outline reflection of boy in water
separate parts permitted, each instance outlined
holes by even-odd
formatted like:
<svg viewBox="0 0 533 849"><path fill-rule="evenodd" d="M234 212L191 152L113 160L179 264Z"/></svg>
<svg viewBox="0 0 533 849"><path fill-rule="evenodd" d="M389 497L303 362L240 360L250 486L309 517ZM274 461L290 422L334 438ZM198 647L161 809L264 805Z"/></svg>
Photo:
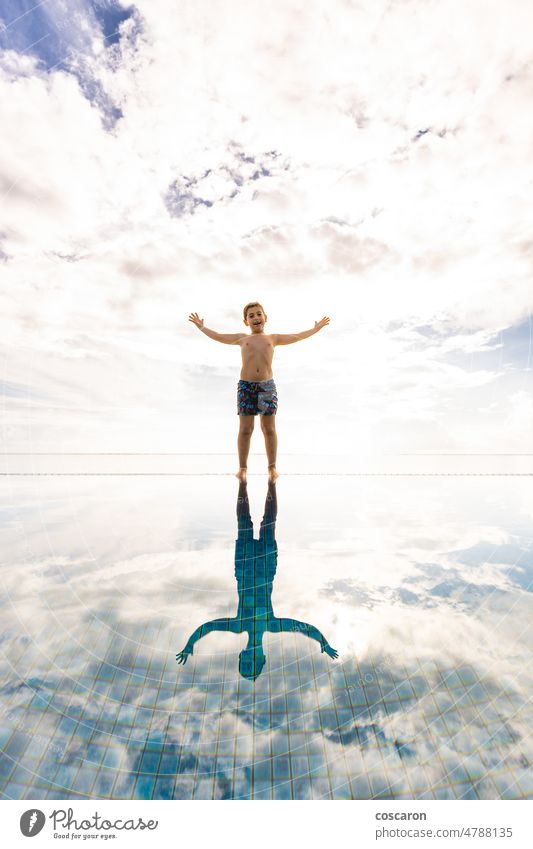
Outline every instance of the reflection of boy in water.
<svg viewBox="0 0 533 849"><path fill-rule="evenodd" d="M237 501L238 535L235 548L235 575L237 582L239 601L237 615L232 618L221 618L207 622L197 628L190 637L184 649L175 656L178 663L185 663L197 640L213 630L235 633L248 632L248 644L239 654L239 671L244 677L255 680L262 670L266 660L262 644L263 635L266 631L274 633L289 631L302 633L320 643L321 651L336 659L338 655L318 629L311 625L291 618L279 618L274 615L271 598L277 563L277 544L275 538L275 524L277 512L276 486L270 482L258 541L253 538L253 526L250 514L246 482L241 482Z"/></svg>

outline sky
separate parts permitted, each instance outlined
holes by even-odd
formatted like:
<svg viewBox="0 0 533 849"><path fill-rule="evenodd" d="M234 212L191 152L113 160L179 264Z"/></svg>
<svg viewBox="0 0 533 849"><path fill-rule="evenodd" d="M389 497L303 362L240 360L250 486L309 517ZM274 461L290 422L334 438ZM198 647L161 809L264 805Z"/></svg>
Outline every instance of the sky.
<svg viewBox="0 0 533 849"><path fill-rule="evenodd" d="M202 336L187 317L197 310L207 327L223 332L242 331L242 306L255 298L265 306L270 332L298 332L328 314L331 323L317 335L275 352L280 450L364 454L375 452L533 452L533 402L530 385L533 244L530 227L533 50L530 38L533 8L524 0L507 3L410 0L224 2L84 0L0 1L0 258L1 420L3 451L233 452L236 440L236 388L240 367L239 351ZM263 450L258 427L251 450Z"/></svg>

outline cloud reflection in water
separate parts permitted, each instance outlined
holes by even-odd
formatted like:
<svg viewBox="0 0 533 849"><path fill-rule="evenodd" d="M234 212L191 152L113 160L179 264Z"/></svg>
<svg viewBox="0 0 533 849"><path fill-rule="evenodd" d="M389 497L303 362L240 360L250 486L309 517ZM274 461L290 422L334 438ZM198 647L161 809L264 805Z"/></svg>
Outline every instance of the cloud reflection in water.
<svg viewBox="0 0 533 849"><path fill-rule="evenodd" d="M176 667L175 654L201 622L235 618L233 509L226 479L199 479L147 480L86 480L66 479L14 480L2 528L2 648L0 789L7 798L520 798L531 796L530 630L529 537L531 507L526 483L520 481L422 480L338 481L327 499L316 485L289 477L276 484L282 504L277 520L280 565L276 575L263 558L265 596L254 595L255 608L265 607L266 620L313 622L340 651L335 664L295 629L261 630L268 662L253 681L239 674L237 658L245 645L242 632L207 633L186 666ZM206 525L205 544L191 546L183 528ZM237 618L242 626L246 593L259 583L256 577L241 588ZM241 531L249 530L247 511L240 509Z"/></svg>

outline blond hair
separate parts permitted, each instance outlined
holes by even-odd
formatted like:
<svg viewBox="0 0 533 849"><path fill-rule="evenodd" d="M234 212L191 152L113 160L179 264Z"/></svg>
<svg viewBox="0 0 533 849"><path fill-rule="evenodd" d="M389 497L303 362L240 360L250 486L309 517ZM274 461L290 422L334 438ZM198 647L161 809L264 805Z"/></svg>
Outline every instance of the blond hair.
<svg viewBox="0 0 533 849"><path fill-rule="evenodd" d="M247 318L247 311L252 307L260 307L264 315L265 313L263 306L258 302L250 302L244 307L243 312L243 317L245 321Z"/></svg>

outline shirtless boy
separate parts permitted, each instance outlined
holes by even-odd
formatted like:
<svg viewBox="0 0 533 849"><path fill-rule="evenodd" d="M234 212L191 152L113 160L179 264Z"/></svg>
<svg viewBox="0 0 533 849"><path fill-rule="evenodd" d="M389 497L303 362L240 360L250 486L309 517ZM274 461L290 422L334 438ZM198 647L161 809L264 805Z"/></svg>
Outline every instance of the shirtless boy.
<svg viewBox="0 0 533 849"><path fill-rule="evenodd" d="M250 329L250 333L222 334L206 328L196 312L188 317L204 334L221 343L241 346L242 364L237 394L237 410L240 420L238 439L239 470L235 475L242 481L246 480L248 454L256 415L261 415L261 428L264 435L268 466L269 481L274 482L279 475L276 469L277 439L275 420L278 404L275 384L272 372L272 363L275 346L295 343L316 333L330 322L327 316L316 322L313 329L291 334L265 334L264 329L268 318L259 302L250 302L243 309L244 324Z"/></svg>

